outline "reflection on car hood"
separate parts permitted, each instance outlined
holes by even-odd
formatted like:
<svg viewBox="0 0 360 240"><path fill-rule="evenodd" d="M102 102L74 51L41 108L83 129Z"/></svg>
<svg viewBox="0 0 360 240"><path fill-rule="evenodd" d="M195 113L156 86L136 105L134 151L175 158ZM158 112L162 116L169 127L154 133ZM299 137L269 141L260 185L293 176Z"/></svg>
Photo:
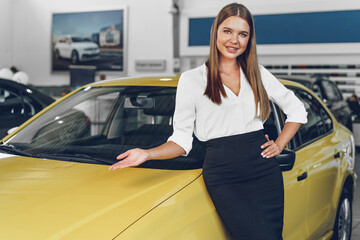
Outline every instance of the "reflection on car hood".
<svg viewBox="0 0 360 240"><path fill-rule="evenodd" d="M200 175L202 169L182 171L159 170L132 168L113 171L108 171L108 166L76 163L15 156L5 154L0 156L0 239L111 239L135 221L196 178Z"/></svg>
<svg viewBox="0 0 360 240"><path fill-rule="evenodd" d="M88 48L96 48L97 50L98 46L98 45L92 42L73 42L72 45L77 47Z"/></svg>

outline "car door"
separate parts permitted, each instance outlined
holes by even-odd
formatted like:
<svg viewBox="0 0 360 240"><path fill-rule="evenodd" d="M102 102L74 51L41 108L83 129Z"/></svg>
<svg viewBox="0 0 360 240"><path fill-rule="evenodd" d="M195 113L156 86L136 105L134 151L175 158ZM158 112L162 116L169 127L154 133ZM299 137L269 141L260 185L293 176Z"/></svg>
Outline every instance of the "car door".
<svg viewBox="0 0 360 240"><path fill-rule="evenodd" d="M69 38L64 38L61 42L60 49L59 47L61 54L61 56L65 58L70 58L71 56L71 52L72 48L71 43L71 39Z"/></svg>
<svg viewBox="0 0 360 240"><path fill-rule="evenodd" d="M333 134L333 123L331 117L325 109L315 97L309 93L303 90L295 89L295 93L304 104L308 113L308 122L301 127L294 138L292 142L294 149L298 149L296 153L301 154L302 158L307 159L308 167L306 175L309 189L309 194L308 198L306 220L309 232L309 239L319 239L332 228L332 221L334 213L331 201L336 182L337 166L340 154L336 147L339 144Z"/></svg>
<svg viewBox="0 0 360 240"><path fill-rule="evenodd" d="M308 170L307 163L307 159L304 155L304 152L296 152L296 159L292 170L283 172L284 187L285 191L284 202L284 224L283 235L284 239L291 240L308 239L308 232L306 222L306 217L308 194L308 181L304 175ZM269 119L264 124L264 132L270 136L270 139L276 139L280 130L283 126L284 116L279 109L272 103L272 110Z"/></svg>

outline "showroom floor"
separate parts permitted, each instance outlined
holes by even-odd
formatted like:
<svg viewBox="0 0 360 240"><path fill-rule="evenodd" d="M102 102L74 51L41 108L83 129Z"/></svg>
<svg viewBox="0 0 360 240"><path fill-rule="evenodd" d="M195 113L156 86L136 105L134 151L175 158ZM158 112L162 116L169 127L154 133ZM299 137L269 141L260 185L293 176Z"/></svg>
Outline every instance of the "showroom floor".
<svg viewBox="0 0 360 240"><path fill-rule="evenodd" d="M357 176L358 176L357 183L354 200L353 205L353 226L352 239L360 239L360 154L359 152L356 156L356 160L355 165Z"/></svg>

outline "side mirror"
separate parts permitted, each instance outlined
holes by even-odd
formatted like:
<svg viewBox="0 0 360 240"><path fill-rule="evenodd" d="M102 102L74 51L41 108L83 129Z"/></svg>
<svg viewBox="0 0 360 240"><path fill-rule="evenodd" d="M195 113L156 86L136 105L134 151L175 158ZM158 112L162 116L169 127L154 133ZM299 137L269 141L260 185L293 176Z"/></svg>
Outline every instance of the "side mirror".
<svg viewBox="0 0 360 240"><path fill-rule="evenodd" d="M134 96L132 97L127 97L125 98L124 107L127 109L136 108L147 109L152 108L155 106L154 101L154 99L150 97L138 96Z"/></svg>
<svg viewBox="0 0 360 240"><path fill-rule="evenodd" d="M282 171L289 171L293 168L295 161L295 159L296 155L294 151L284 148L280 155L276 156L276 158L280 167Z"/></svg>

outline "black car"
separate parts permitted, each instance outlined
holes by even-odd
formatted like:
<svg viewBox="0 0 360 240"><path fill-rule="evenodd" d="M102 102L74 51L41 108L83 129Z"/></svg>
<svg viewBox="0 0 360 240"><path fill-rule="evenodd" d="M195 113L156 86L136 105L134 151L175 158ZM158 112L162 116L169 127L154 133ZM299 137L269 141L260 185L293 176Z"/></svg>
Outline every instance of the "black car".
<svg viewBox="0 0 360 240"><path fill-rule="evenodd" d="M349 107L347 102L344 100L342 95L339 89L335 83L328 79L322 76L296 76L287 75L283 76L278 76L278 78L297 82L307 87L313 91L327 106L331 111L337 120L349 129L352 130L352 126L351 111Z"/></svg>
<svg viewBox="0 0 360 240"><path fill-rule="evenodd" d="M0 78L0 139L7 135L8 130L14 127L20 126L23 123L37 113L47 106L55 101L54 99L50 97L30 86L24 85L11 80L4 79Z"/></svg>

